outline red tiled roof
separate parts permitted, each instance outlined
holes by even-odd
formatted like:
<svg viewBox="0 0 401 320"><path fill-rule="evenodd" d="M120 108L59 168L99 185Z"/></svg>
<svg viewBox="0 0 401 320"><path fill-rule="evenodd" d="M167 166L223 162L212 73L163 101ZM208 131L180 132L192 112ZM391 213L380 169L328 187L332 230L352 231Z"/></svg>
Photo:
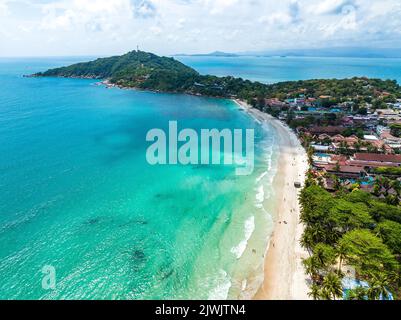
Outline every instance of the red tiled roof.
<svg viewBox="0 0 401 320"><path fill-rule="evenodd" d="M332 155L331 157L332 161L346 161L347 159L347 157L343 155Z"/></svg>
<svg viewBox="0 0 401 320"><path fill-rule="evenodd" d="M337 163L339 163L341 165L347 165L346 160L347 162L347 158L346 156L338 155L332 155L331 157L331 161Z"/></svg>
<svg viewBox="0 0 401 320"><path fill-rule="evenodd" d="M386 163L371 161L363 161L353 160L350 160L346 161L346 164L350 166L365 167L370 167L377 168L385 166L386 167L398 167L398 164L396 163Z"/></svg>
<svg viewBox="0 0 401 320"><path fill-rule="evenodd" d="M401 155L378 154L367 153L359 153L355 154L354 159L358 161L369 161L380 162L397 163L401 164Z"/></svg>
<svg viewBox="0 0 401 320"><path fill-rule="evenodd" d="M381 139L396 139L396 137L395 137L389 132L383 132L380 136Z"/></svg>
<svg viewBox="0 0 401 320"><path fill-rule="evenodd" d="M394 152L393 148L386 144L384 144L384 150L389 154L395 153Z"/></svg>
<svg viewBox="0 0 401 320"><path fill-rule="evenodd" d="M334 126L320 127L316 126L309 129L310 132L315 134L319 134L323 133L332 134L332 135L342 133L345 129L344 127L338 126Z"/></svg>
<svg viewBox="0 0 401 320"><path fill-rule="evenodd" d="M339 172L346 173L358 173L358 174L365 171L363 167L354 166L350 166L344 165L346 166L339 166ZM335 172L336 170L336 165L326 165L325 168L328 171Z"/></svg>
<svg viewBox="0 0 401 320"><path fill-rule="evenodd" d="M332 137L333 141L344 141L345 137L339 134L336 135Z"/></svg>
<svg viewBox="0 0 401 320"><path fill-rule="evenodd" d="M344 139L348 142L358 142L359 140L359 138L357 136L353 135L351 135L351 136Z"/></svg>
<svg viewBox="0 0 401 320"><path fill-rule="evenodd" d="M360 188L365 191L368 192L373 192L374 188L373 186L369 185L361 185Z"/></svg>

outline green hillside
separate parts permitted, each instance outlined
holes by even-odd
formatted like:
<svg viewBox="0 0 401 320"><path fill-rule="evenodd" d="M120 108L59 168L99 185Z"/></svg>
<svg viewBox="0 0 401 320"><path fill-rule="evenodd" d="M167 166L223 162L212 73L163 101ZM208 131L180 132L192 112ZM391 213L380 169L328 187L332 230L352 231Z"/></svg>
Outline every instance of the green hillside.
<svg viewBox="0 0 401 320"><path fill-rule="evenodd" d="M124 55L98 59L90 62L75 64L67 67L57 68L33 75L37 77L70 77L102 79L107 80L114 84L124 87L167 92L177 92L219 97L236 97L246 100L255 106L259 106L258 100L263 104L264 98L278 98L282 100L301 96L318 98L322 95L330 96L329 105L345 101L351 101L357 104L373 103L378 107L385 107L385 102L392 102L401 97L401 90L396 81L364 78L312 80L295 81L285 82L269 85L233 77L221 77L206 75L201 75L195 70L172 58L158 56L154 54L140 51L133 51Z"/></svg>

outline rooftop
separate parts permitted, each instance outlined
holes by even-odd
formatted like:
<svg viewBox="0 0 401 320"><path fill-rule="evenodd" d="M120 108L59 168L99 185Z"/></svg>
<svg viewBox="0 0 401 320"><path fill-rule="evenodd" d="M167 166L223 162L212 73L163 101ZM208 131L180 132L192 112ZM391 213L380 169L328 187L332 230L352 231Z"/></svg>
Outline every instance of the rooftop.
<svg viewBox="0 0 401 320"><path fill-rule="evenodd" d="M326 126L328 127L314 126L316 127L312 127L309 131L314 134L319 134L323 133L332 134L332 135L342 133L345 129L344 127L340 126Z"/></svg>
<svg viewBox="0 0 401 320"><path fill-rule="evenodd" d="M379 139L375 136L373 135L364 135L364 139L366 140L375 141Z"/></svg>
<svg viewBox="0 0 401 320"><path fill-rule="evenodd" d="M381 162L396 163L401 164L401 155L378 154L371 153L359 153L355 154L354 159L358 161L368 161Z"/></svg>
<svg viewBox="0 0 401 320"><path fill-rule="evenodd" d="M336 170L337 165L328 165L324 167L327 171L335 172L348 173L353 173L358 174L365 171L363 167L353 166L343 165L342 167L340 164L339 169L339 171Z"/></svg>

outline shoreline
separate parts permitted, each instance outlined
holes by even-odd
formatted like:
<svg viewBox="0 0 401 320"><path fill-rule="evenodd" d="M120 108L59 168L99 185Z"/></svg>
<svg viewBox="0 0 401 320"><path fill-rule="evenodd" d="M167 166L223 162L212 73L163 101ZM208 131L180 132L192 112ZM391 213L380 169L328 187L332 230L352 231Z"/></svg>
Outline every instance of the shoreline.
<svg viewBox="0 0 401 320"><path fill-rule="evenodd" d="M196 94L176 92L164 92L140 89L133 87L126 87L110 83L108 80L86 78L84 79L100 80L95 84L110 89L115 88L123 90L144 91L156 93L184 94L209 98L217 98L230 100L234 102L260 125L267 123L274 128L279 139L279 145L280 151L277 172L274 178L272 185L276 192L273 199L274 203L272 212L274 224L273 231L269 238L263 261L263 282L252 299L257 300L309 300L307 280L302 263L302 259L308 257L307 253L301 246L299 242L303 232L303 225L299 224L300 208L298 201L298 190L294 187L295 182L305 183L305 174L308 168L306 152L300 144L298 139L291 129L277 119L270 115L252 107L242 100L223 97L210 97Z"/></svg>
<svg viewBox="0 0 401 320"><path fill-rule="evenodd" d="M300 242L304 229L299 220L300 214L300 206L298 200L299 191L295 188L294 183L299 182L304 184L308 167L307 156L297 137L291 129L279 120L270 115L252 107L242 100L220 97L234 102L260 125L267 123L274 128L279 139L279 147L280 151L277 172L274 178L272 185L276 193L273 199L272 212L274 224L273 231L269 238L264 256L263 267L263 282L252 299L257 300L310 300L308 293L307 277L301 260L308 257L306 250L301 247ZM145 91L156 93L168 93L121 86L110 83L107 79L96 83L109 89L116 88L124 90ZM211 98L218 98L189 93L169 92L175 94L183 94Z"/></svg>
<svg viewBox="0 0 401 320"><path fill-rule="evenodd" d="M279 120L270 115L252 107L242 100L227 98L235 103L258 123L262 125L267 123L274 128L278 136L280 152L277 171L272 184L274 190L282 192L276 192L272 211L274 224L273 232L270 236L264 256L263 269L263 281L252 300L310 300L306 274L301 260L308 257L307 251L299 244L305 227L300 223L300 205L298 199L299 190L295 188L294 183L299 182L303 185L306 179L306 174L308 167L306 151L301 145L298 138L290 128ZM98 83L109 88L116 88L130 90L142 90L135 88L127 88L112 84L106 80Z"/></svg>
<svg viewBox="0 0 401 320"><path fill-rule="evenodd" d="M308 293L307 277L301 260L308 257L306 250L301 247L300 242L304 227L300 222L300 206L298 200L299 190L295 188L294 183L299 182L304 184L308 165L306 152L291 129L277 119L268 114L251 107L245 102L238 100L232 100L260 124L268 122L275 130L278 136L280 152L277 173L273 181L273 186L276 191L273 214L274 224L273 232L269 240L264 260L264 281L253 299L258 300L309 300Z"/></svg>

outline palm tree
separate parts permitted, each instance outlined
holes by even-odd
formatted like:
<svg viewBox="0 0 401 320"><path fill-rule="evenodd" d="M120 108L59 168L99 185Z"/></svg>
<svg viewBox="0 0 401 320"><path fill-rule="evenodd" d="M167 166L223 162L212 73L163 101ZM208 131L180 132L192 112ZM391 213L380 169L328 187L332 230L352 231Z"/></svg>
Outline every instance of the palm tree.
<svg viewBox="0 0 401 320"><path fill-rule="evenodd" d="M348 294L348 300L367 300L367 289L364 288L359 286L354 289L350 290Z"/></svg>
<svg viewBox="0 0 401 320"><path fill-rule="evenodd" d="M309 257L309 258L303 260L303 264L305 269L305 272L309 275L310 275L313 282L315 285L319 280L320 276L319 275L319 267L320 267L315 258L314 260L313 257Z"/></svg>
<svg viewBox="0 0 401 320"><path fill-rule="evenodd" d="M362 145L360 139L358 139L358 140L354 145L355 150L358 152L361 150Z"/></svg>
<svg viewBox="0 0 401 320"><path fill-rule="evenodd" d="M385 177L381 177L379 180L379 184L384 188L387 190L390 188L390 179L389 179Z"/></svg>
<svg viewBox="0 0 401 320"><path fill-rule="evenodd" d="M344 244L340 242L336 249L336 252L339 260L338 275L341 275L342 271L342 265L343 261L347 258L347 252L346 248Z"/></svg>
<svg viewBox="0 0 401 320"><path fill-rule="evenodd" d="M367 151L370 153L374 153L375 149L376 148L372 145L370 144L367 144L366 148L367 146Z"/></svg>
<svg viewBox="0 0 401 320"><path fill-rule="evenodd" d="M401 193L401 185L400 181L396 180L392 180L390 184L390 188L391 186L397 193L397 195L400 195Z"/></svg>
<svg viewBox="0 0 401 320"><path fill-rule="evenodd" d="M307 154L308 160L309 165L312 166L313 164L313 159L314 151L313 147L309 147L307 150Z"/></svg>
<svg viewBox="0 0 401 320"><path fill-rule="evenodd" d="M323 290L325 298L329 300L334 300L337 298L342 298L343 296L343 291L341 281L339 277L336 273L332 272L330 272L330 273L326 275L323 281Z"/></svg>
<svg viewBox="0 0 401 320"><path fill-rule="evenodd" d="M310 145L312 141L312 137L311 137L308 135L302 133L300 136L302 138L303 142L303 146L306 148Z"/></svg>
<svg viewBox="0 0 401 320"><path fill-rule="evenodd" d="M380 196L380 192L381 188L380 184L377 182L376 181L374 185L373 194L376 196Z"/></svg>
<svg viewBox="0 0 401 320"><path fill-rule="evenodd" d="M312 284L310 292L309 291L308 296L312 298L314 300L320 300L322 297L322 291L319 285L316 284Z"/></svg>
<svg viewBox="0 0 401 320"><path fill-rule="evenodd" d="M315 244L316 243L324 242L324 240L326 236L325 231L318 225L314 225L314 226L310 228L310 234Z"/></svg>
<svg viewBox="0 0 401 320"><path fill-rule="evenodd" d="M339 191L342 185L340 180L337 176L333 175L333 187L335 191Z"/></svg>
<svg viewBox="0 0 401 320"><path fill-rule="evenodd" d="M398 196L394 195L387 195L385 201L386 199L386 203L390 205L397 206L398 206L400 202Z"/></svg>
<svg viewBox="0 0 401 320"><path fill-rule="evenodd" d="M322 176L318 176L317 181L318 181L318 185L321 187L324 187L324 181Z"/></svg>
<svg viewBox="0 0 401 320"><path fill-rule="evenodd" d="M313 239L310 233L310 232L305 231L300 241L301 246L307 250L310 257L312 254L312 250L314 243Z"/></svg>
<svg viewBox="0 0 401 320"><path fill-rule="evenodd" d="M339 162L337 161L334 167L334 170L337 172L339 172L341 168Z"/></svg>
<svg viewBox="0 0 401 320"><path fill-rule="evenodd" d="M381 273L377 274L372 274L372 279L369 284L370 284L370 286L367 292L370 300L378 300L381 298L387 299L389 296L389 292L387 288L390 286L391 282L390 278L387 274Z"/></svg>
<svg viewBox="0 0 401 320"><path fill-rule="evenodd" d="M345 141L341 141L343 142L340 142L340 153L343 154L348 154L349 152L348 145Z"/></svg>
<svg viewBox="0 0 401 320"><path fill-rule="evenodd" d="M319 244L314 247L312 259L316 261L316 265L318 265L320 270L326 270L330 268L335 262L336 254L334 249L330 246L323 244Z"/></svg>

